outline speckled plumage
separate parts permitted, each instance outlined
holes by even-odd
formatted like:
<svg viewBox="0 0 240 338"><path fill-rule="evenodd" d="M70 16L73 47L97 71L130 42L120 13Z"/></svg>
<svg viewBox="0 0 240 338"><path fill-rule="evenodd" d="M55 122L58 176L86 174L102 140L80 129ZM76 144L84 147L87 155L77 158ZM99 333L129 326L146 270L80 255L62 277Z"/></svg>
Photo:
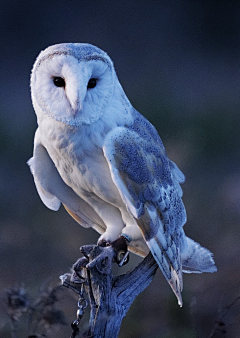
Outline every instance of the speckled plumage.
<svg viewBox="0 0 240 338"><path fill-rule="evenodd" d="M62 203L72 217L84 227L92 227L102 234L100 240L114 241L123 233L131 238L130 249L143 257L150 249L163 273L181 304L182 272L214 272L216 268L210 252L184 235L183 227L187 219L182 199L182 190L180 185L184 180L184 176L174 163L168 159L164 146L155 128L131 106L118 80L111 60L107 54L96 47L86 44L61 44L52 46L41 52L34 65L31 78L32 99L38 121L38 127L35 137L33 157L29 161L39 195L48 208L57 211ZM56 86L54 80L57 76L64 81L64 86ZM93 88L89 84L90 79L95 81Z"/></svg>

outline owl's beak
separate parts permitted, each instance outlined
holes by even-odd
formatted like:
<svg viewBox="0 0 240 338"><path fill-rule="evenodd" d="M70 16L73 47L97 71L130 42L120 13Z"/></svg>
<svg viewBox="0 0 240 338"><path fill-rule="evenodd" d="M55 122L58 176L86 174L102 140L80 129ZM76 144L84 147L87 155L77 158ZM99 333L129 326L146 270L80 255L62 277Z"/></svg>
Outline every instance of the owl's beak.
<svg viewBox="0 0 240 338"><path fill-rule="evenodd" d="M79 113L83 110L83 103L85 99L87 90L87 86L84 84L79 86L78 95L76 104L77 104L76 110L76 114Z"/></svg>
<svg viewBox="0 0 240 338"><path fill-rule="evenodd" d="M69 89L66 85L66 91L68 99L72 109L72 113L74 117L75 118L81 112L83 108L83 104L86 94L86 86L83 84L79 83L79 84L75 86L71 86Z"/></svg>

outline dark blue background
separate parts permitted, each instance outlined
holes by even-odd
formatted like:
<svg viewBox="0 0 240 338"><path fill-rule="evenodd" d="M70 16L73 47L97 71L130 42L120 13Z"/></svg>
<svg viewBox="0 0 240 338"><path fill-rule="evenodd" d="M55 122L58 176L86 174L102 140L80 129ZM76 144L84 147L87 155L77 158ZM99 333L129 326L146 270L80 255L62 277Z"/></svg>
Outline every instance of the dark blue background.
<svg viewBox="0 0 240 338"><path fill-rule="evenodd" d="M88 42L105 50L113 60L122 86L134 107L155 125L166 147L169 157L176 162L186 176L186 182L183 187L188 219L185 230L188 235L208 248L214 253L219 272L214 275L184 275L183 309L178 308L176 298L159 272L153 282L136 300L122 325L120 337L137 338L147 337L152 338L195 337L195 327L200 337L207 337L212 329L219 307L225 308L240 292L240 246L240 168L239 159L240 133L240 3L236 1L195 1L191 0L141 1L87 1L83 0L61 1L24 1L0 0L0 189L1 193L0 208L0 285L1 289L17 284L25 283L30 293L36 292L43 283L50 280L53 285L58 283L58 276L67 271L79 255L78 246L96 241L98 236L93 231L80 228L63 209L56 214L44 207L38 196L26 162L31 157L36 121L30 98L29 79L32 66L39 52L52 44L64 42ZM229 312L225 322L233 324L227 329L228 337L240 336L239 308L237 303ZM71 320L75 317L76 303L61 305ZM6 319L2 313L2 332L7 335ZM57 336L65 337L70 333L68 328ZM130 261L133 267L139 260L132 256Z"/></svg>

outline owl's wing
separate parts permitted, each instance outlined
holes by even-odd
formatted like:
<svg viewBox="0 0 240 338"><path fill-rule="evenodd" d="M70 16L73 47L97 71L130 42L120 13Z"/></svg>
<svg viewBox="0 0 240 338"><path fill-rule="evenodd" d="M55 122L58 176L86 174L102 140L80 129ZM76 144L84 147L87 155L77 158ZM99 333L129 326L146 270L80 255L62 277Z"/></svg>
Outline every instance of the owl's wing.
<svg viewBox="0 0 240 338"><path fill-rule="evenodd" d="M182 284L182 269L180 251L186 240L182 227L186 221L186 213L183 203L181 199L182 193L179 183L184 182L184 176L174 163L169 160L167 156L161 140L153 126L145 119L139 117L137 122L131 127L117 127L108 134L105 140L103 150L111 171L112 178L118 189L129 211L135 219L141 230L147 244L163 273L177 297L180 305L182 304L181 296Z"/></svg>
<svg viewBox="0 0 240 338"><path fill-rule="evenodd" d="M106 227L103 222L91 206L78 196L62 179L46 149L40 142L38 132L37 130L35 137L34 153L32 158L28 162L29 165L34 178L35 184L40 197L45 205L50 209L56 211L60 208L61 203L62 203L71 216L80 224L84 227L92 227L100 233L104 232Z"/></svg>

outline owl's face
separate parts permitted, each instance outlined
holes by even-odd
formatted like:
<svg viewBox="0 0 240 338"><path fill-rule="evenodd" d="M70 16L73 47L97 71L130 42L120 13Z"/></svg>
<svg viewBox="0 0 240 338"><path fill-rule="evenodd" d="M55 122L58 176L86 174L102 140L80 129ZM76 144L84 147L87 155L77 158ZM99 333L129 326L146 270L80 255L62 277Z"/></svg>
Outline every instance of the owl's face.
<svg viewBox="0 0 240 338"><path fill-rule="evenodd" d="M83 124L90 124L98 120L102 115L105 109L112 97L114 88L114 80L116 76L112 62L106 53L94 46L87 44L76 43L78 44L62 44L52 46L41 52L36 61L33 68L31 78L31 88L33 104L37 115L41 117L42 113L56 120L72 126L77 126Z"/></svg>

